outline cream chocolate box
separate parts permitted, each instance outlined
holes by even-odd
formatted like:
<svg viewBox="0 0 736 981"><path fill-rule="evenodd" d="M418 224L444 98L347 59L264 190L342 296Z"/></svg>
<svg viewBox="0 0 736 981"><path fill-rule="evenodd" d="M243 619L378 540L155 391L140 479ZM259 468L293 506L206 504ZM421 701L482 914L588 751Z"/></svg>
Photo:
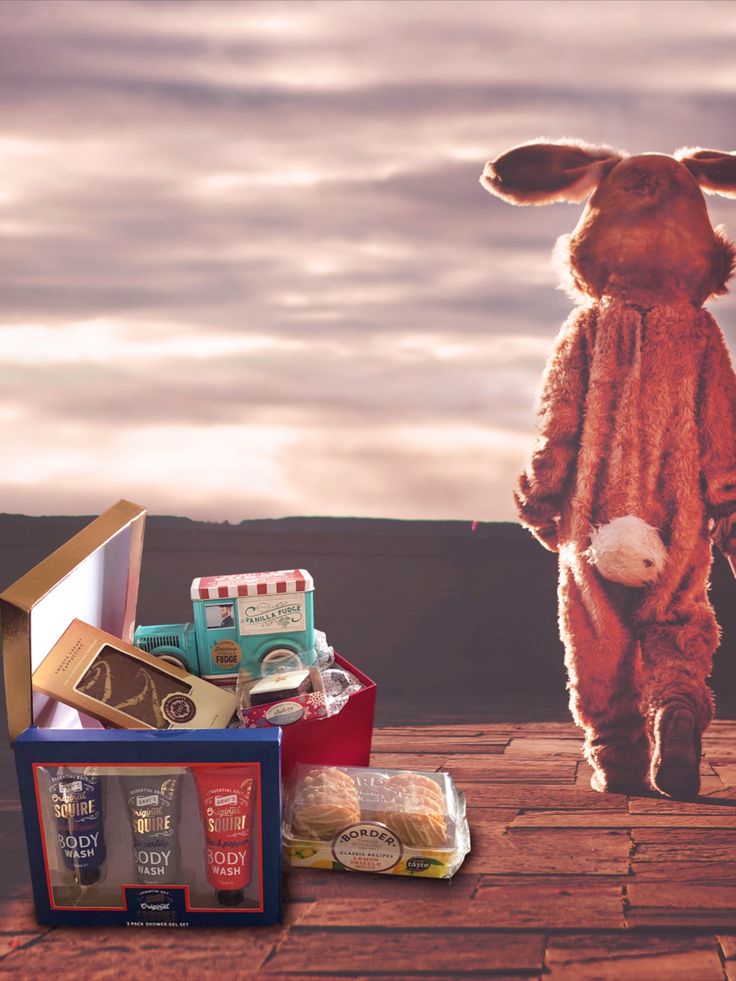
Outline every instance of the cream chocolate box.
<svg viewBox="0 0 736 981"><path fill-rule="evenodd" d="M81 710L104 724L119 728L226 728L236 709L236 696L144 652L106 632L75 619L33 674L33 689Z"/></svg>

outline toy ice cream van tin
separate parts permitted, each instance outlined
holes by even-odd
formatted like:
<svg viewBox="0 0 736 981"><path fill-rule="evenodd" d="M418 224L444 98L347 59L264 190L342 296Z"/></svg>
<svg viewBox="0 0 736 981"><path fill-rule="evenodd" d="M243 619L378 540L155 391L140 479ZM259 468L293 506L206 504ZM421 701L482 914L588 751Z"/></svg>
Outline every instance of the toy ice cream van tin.
<svg viewBox="0 0 736 981"><path fill-rule="evenodd" d="M144 651L161 657L213 683L233 687L244 672L255 679L267 674L313 666L315 662L313 599L314 584L310 573L303 569L294 569L196 578L192 583L193 623L138 626L133 642Z"/></svg>

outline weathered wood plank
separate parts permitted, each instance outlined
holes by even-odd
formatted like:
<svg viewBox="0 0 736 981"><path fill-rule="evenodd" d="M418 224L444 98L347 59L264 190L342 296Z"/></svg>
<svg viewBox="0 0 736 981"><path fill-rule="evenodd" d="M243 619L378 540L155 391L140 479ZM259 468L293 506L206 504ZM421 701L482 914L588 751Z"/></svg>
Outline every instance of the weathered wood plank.
<svg viewBox="0 0 736 981"><path fill-rule="evenodd" d="M472 831L473 849L462 867L467 874L479 873L534 875L560 874L569 875L623 875L628 873L628 856L631 842L627 832L602 830L587 831L569 830L523 830L502 834L480 826Z"/></svg>
<svg viewBox="0 0 736 981"><path fill-rule="evenodd" d="M267 927L246 927L235 930L224 928L187 931L184 943L181 931L166 929L144 929L98 928L89 930L61 927L50 930L32 945L15 949L0 961L2 974L27 979L47 976L60 979L94 977L96 981L137 981L141 978L207 978L213 976L213 965L218 965L216 974L227 973L228 968L222 966L223 951L231 949L235 936L247 955L241 976L251 976L280 941L285 932L285 926L275 925ZM286 927L293 926L309 908L308 904L286 906L285 915ZM229 971L234 973L241 965L230 962Z"/></svg>
<svg viewBox="0 0 736 981"><path fill-rule="evenodd" d="M650 828L660 827L665 828L731 829L736 830L736 811L732 809L723 809L722 813L716 815L699 813L673 814L632 813L624 814L608 811L565 810L561 811L544 810L520 813L513 821L512 830L519 828Z"/></svg>
<svg viewBox="0 0 736 981"><path fill-rule="evenodd" d="M719 815L731 813L736 813L736 799L712 795L692 802L677 801L659 796L645 797L632 797L629 802L629 812L633 814L708 815Z"/></svg>
<svg viewBox="0 0 736 981"><path fill-rule="evenodd" d="M545 977L551 981L648 981L658 979L669 981L723 981L723 973L715 937L695 937L672 935L654 937L625 934L591 935L575 934L550 937L545 958Z"/></svg>
<svg viewBox="0 0 736 981"><path fill-rule="evenodd" d="M712 763L722 760L726 762L731 762L732 764L736 762L736 729L728 733L723 733L716 735L706 735L703 741L703 750L707 759Z"/></svg>
<svg viewBox="0 0 736 981"><path fill-rule="evenodd" d="M253 974L240 970L233 978L254 977L261 981L265 978L278 978L278 981L303 981L307 978L311 981L339 981L344 978L353 981L404 981L414 976L424 981L451 981L455 976L460 977L491 979L495 981L536 981L538 976L534 971L521 973L504 971L498 972L494 970L492 974L474 972L467 974L425 972L415 973L404 970L399 973L393 973L390 966L381 962L380 951L376 951L374 970L369 973L356 973L347 968L338 972L328 972L327 952L330 935L326 934L324 938L324 945L322 958L324 965L322 971L309 972L303 968L295 972L282 972L280 968L273 974L267 970ZM380 971L375 969L375 961L382 965Z"/></svg>
<svg viewBox="0 0 736 981"><path fill-rule="evenodd" d="M475 810L469 810L469 821L471 828L495 828L503 830L509 827L519 812L514 808L494 808L488 807Z"/></svg>
<svg viewBox="0 0 736 981"><path fill-rule="evenodd" d="M388 727L374 729L373 734L374 739L398 739L409 742L416 741L431 741L450 740L472 745L476 743L506 744L513 735L513 728L508 726L493 727L433 726L428 727Z"/></svg>
<svg viewBox="0 0 736 981"><path fill-rule="evenodd" d="M723 785L704 794L702 792L696 803L703 802L708 805L731 806L736 806L736 786L730 786Z"/></svg>
<svg viewBox="0 0 736 981"><path fill-rule="evenodd" d="M355 898L348 903L327 897L316 901L302 920L302 926L321 930L339 928L367 929L380 928L402 930L413 929L438 930L443 928L473 930L479 929L488 930L497 927L496 911L485 904L471 900L461 905L448 902L447 896L427 897L426 893L420 902L407 898L396 901L377 898L370 900ZM543 925L538 925L538 929L544 929Z"/></svg>
<svg viewBox="0 0 736 981"><path fill-rule="evenodd" d="M624 926L623 911L623 886L628 877L582 876L547 876L538 878L522 876L493 876L483 875L468 910L474 921L479 904L488 905L489 915L495 914L495 924L498 928L597 929L619 929Z"/></svg>
<svg viewBox="0 0 736 981"><path fill-rule="evenodd" d="M400 736L374 736L372 742L372 752L388 753L441 754L448 756L455 753L468 755L469 754L502 755L507 744L507 740L481 737L469 739L429 736L416 736L404 738Z"/></svg>
<svg viewBox="0 0 736 981"><path fill-rule="evenodd" d="M717 773L713 772L701 773L701 777L700 796L702 797L723 795L724 790L726 786Z"/></svg>
<svg viewBox="0 0 736 981"><path fill-rule="evenodd" d="M630 832L635 845L632 856L635 870L642 863L668 863L693 862L722 864L732 862L736 853L736 831L724 829L635 828ZM714 869L714 875L718 875L718 869Z"/></svg>
<svg viewBox="0 0 736 981"><path fill-rule="evenodd" d="M21 896L17 895L5 897L0 905L0 962L8 955L17 951L25 945L36 941L51 930L51 927L39 925L36 920L33 902L29 894ZM0 974L4 972L4 967L0 965Z"/></svg>
<svg viewBox="0 0 736 981"><path fill-rule="evenodd" d="M480 783L484 782L505 783L572 785L574 779L576 763L571 760L541 761L529 761L521 759L508 759L504 756L466 755L460 754L448 758L444 768L450 772L456 782L467 782Z"/></svg>
<svg viewBox="0 0 736 981"><path fill-rule="evenodd" d="M434 755L430 754L394 753L372 752L371 757L371 766L392 769L406 769L423 771L435 771L444 768L448 757L441 754Z"/></svg>
<svg viewBox="0 0 736 981"><path fill-rule="evenodd" d="M655 927L698 927L736 929L736 884L711 883L707 884L683 883L646 882L633 878L628 885L627 894L626 924L630 928Z"/></svg>
<svg viewBox="0 0 736 981"><path fill-rule="evenodd" d="M514 727L501 725L497 726L491 725L485 726L470 724L454 724L452 725L400 726L379 726L374 729L374 736L381 735L405 737L414 735L423 736L434 736L450 738L476 738L484 736L495 738L508 738Z"/></svg>
<svg viewBox="0 0 736 981"><path fill-rule="evenodd" d="M634 882L649 882L709 884L715 880L722 885L736 883L736 859L716 864L709 861L665 860L650 860L652 856L645 851L640 859L641 852L636 849L631 857L631 865Z"/></svg>
<svg viewBox="0 0 736 981"><path fill-rule="evenodd" d="M593 773L592 767L584 760L580 760L577 764L574 779L575 785L591 789L590 780Z"/></svg>
<svg viewBox="0 0 736 981"><path fill-rule="evenodd" d="M493 783L486 782L480 783L463 780L456 780L457 787L466 793L469 810L490 807L517 807L524 810L545 809L560 810L570 808L575 810L580 809L611 810L628 813L628 802L626 797L622 795L598 793L587 788L570 785L556 785Z"/></svg>
<svg viewBox="0 0 736 981"><path fill-rule="evenodd" d="M513 736L505 751L505 757L537 758L541 757L545 759L571 758L577 761L582 757L582 739L576 738L525 736Z"/></svg>
<svg viewBox="0 0 736 981"><path fill-rule="evenodd" d="M464 866L451 880L365 873L332 872L327 870L287 869L285 876L285 897L288 902L338 898L349 906L355 899L381 899L395 901L410 900L422 903L426 898L433 901L441 896L445 903L452 903L464 908L477 888L479 875L465 874Z"/></svg>
<svg viewBox="0 0 736 981"><path fill-rule="evenodd" d="M518 723L511 728L513 732L519 734L540 734L543 736L564 736L582 739L583 735L581 728L576 725L572 720L568 721L553 721Z"/></svg>
<svg viewBox="0 0 736 981"><path fill-rule="evenodd" d="M736 788L736 764L730 763L713 762L713 767L724 787L731 788Z"/></svg>
<svg viewBox="0 0 736 981"><path fill-rule="evenodd" d="M716 829L670 829L653 827L637 829L632 833L637 843L658 843L669 844L674 847L703 846L713 843L723 843L728 846L736 848L736 831L730 828Z"/></svg>
<svg viewBox="0 0 736 981"><path fill-rule="evenodd" d="M29 891L24 895L17 894L6 897L0 903L0 938L5 938L18 934L29 934L34 935L49 929L38 925L36 920L33 902L30 893Z"/></svg>
<svg viewBox="0 0 736 981"><path fill-rule="evenodd" d="M312 981L338 981L343 978L352 981L399 981L406 981L407 977L417 977L424 981L451 981L454 975L446 973L428 973L423 971L419 974L410 974L405 971L398 973L389 973L383 964L380 973L363 973L357 974L347 969L338 973L307 973L306 969L301 969L296 973L284 973L279 969L276 974L257 972L254 976L241 970L232 977L254 977L260 979L274 977L281 981L304 981L305 977ZM535 973L499 973L494 971L493 974L475 973L458 976L473 978L488 978L494 981L531 981L537 977ZM324 971L328 969L326 952L329 941L329 935L324 936L324 950L322 959L325 964ZM381 958L378 951L375 959Z"/></svg>
<svg viewBox="0 0 736 981"><path fill-rule="evenodd" d="M528 934L454 930L451 943L438 943L436 930L418 930L409 932L363 929L333 931L327 938L321 930L292 929L260 972L264 975L290 973L307 975L328 957L331 972L351 975L362 972L373 972L378 968L394 972L449 974L455 978L471 972L507 972L511 974L541 972L544 954L544 934Z"/></svg>
<svg viewBox="0 0 736 981"><path fill-rule="evenodd" d="M727 981L736 981L736 934L719 933L717 937L723 958L724 962L724 970L726 975Z"/></svg>
<svg viewBox="0 0 736 981"><path fill-rule="evenodd" d="M232 946L234 935L247 950L248 966L253 973L277 944L283 932L281 927L250 927L234 932L228 929L190 930L184 942L179 931L163 930L125 930L117 928L86 930L56 927L30 946L17 948L0 961L3 976L30 979L48 977L58 979L93 977L97 981L136 981L141 978L212 978L213 965L222 963L223 952Z"/></svg>
<svg viewBox="0 0 736 981"><path fill-rule="evenodd" d="M583 924L590 929L619 929L624 927L622 885L626 878L550 878L537 881L508 876L504 877L482 877L476 895L466 903L449 902L446 895L417 900L356 899L348 903L331 897L318 900L300 921L300 927L331 929L382 927L396 929L434 928L483 930L580 928Z"/></svg>
<svg viewBox="0 0 736 981"><path fill-rule="evenodd" d="M641 865L670 864L673 868L681 863L708 863L726 867L736 853L732 843L720 841L703 841L690 844L684 843L674 843L670 845L665 841L657 842L640 842L636 841L632 855L632 867L636 872ZM636 829L630 833L635 840L637 831L646 829ZM667 874L666 869L661 873L665 879ZM714 868L714 876L720 873Z"/></svg>

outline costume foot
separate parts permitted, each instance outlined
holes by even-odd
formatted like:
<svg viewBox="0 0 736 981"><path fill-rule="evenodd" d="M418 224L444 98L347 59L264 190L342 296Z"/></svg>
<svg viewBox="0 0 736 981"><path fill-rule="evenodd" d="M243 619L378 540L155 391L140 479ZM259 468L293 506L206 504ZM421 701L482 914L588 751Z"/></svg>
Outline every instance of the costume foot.
<svg viewBox="0 0 736 981"><path fill-rule="evenodd" d="M592 790L603 793L607 792L628 795L639 795L643 793L650 793L650 788L646 779L632 774L621 774L605 773L598 769L594 769L590 782Z"/></svg>
<svg viewBox="0 0 736 981"><path fill-rule="evenodd" d="M647 735L643 733L632 741L622 742L613 741L603 736L598 736L587 743L585 755L592 767L591 786L595 791L632 795L650 792L648 777L650 765L650 749Z"/></svg>
<svg viewBox="0 0 736 981"><path fill-rule="evenodd" d="M655 722L655 748L652 760L651 777L652 783L659 792L669 797L682 800L691 800L697 797L700 789L700 773L701 739L694 713L689 706L674 702L660 709Z"/></svg>

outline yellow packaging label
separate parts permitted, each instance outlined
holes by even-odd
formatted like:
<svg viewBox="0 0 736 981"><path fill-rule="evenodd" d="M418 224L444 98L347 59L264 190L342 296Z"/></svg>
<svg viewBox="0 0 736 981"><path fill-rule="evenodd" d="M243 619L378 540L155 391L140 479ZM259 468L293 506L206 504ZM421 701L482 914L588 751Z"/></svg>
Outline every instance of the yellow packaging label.
<svg viewBox="0 0 736 981"><path fill-rule="evenodd" d="M446 851L405 847L399 861L390 868L365 869L387 874L442 878L448 877L448 863L454 856ZM284 858L290 866L337 871L352 871L349 867L334 858L332 842L318 842L310 840L288 839L284 845Z"/></svg>

